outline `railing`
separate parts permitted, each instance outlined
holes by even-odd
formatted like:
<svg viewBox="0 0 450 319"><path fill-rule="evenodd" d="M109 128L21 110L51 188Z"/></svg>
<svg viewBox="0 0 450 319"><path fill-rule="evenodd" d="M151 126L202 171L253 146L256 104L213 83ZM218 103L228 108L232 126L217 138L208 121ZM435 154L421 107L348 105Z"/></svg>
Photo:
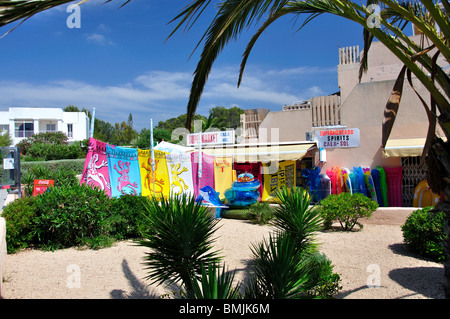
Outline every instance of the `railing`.
<svg viewBox="0 0 450 319"><path fill-rule="evenodd" d="M340 96L336 95L332 95L328 96L324 96L314 97L310 99L311 110L312 116L312 127L326 126L337 125L341 125L340 102Z"/></svg>
<svg viewBox="0 0 450 319"><path fill-rule="evenodd" d="M339 64L342 65L348 64L359 63L361 60L360 52L359 50L359 46L357 45L358 46L353 46L349 47L339 48Z"/></svg>

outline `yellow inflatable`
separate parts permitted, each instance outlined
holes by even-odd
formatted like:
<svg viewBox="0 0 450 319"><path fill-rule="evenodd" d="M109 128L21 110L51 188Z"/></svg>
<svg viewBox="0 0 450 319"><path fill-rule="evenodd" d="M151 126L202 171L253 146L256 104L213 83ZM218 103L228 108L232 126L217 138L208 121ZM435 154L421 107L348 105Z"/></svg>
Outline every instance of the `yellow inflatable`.
<svg viewBox="0 0 450 319"><path fill-rule="evenodd" d="M440 199L440 195L433 193L431 189L430 189L426 180L421 180L415 188L413 202L413 207L421 207L436 206Z"/></svg>

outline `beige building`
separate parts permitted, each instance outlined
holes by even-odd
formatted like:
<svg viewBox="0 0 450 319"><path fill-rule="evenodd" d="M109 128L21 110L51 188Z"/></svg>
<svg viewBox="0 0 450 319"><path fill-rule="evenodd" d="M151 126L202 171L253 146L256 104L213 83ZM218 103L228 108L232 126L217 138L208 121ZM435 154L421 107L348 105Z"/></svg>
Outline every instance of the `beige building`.
<svg viewBox="0 0 450 319"><path fill-rule="evenodd" d="M295 141L315 141L317 147L310 149L304 158L309 157L312 165L320 167L323 173L334 166L350 168L359 167L368 167L372 169L378 166L389 167L403 167L403 206L411 206L413 189L425 175L418 165L428 127L428 120L423 106L411 87L405 82L399 111L388 142L384 150L381 145L382 125L384 109L403 64L381 42L373 42L369 52L368 69L359 83L358 76L362 51L357 47L339 48L338 81L340 92L329 96L312 97L309 101L284 107L281 111L269 112L259 126L259 136L265 138L262 142L283 143ZM429 95L419 82L413 78L414 88L428 101ZM442 59L437 62L442 67L446 67L446 61ZM416 34L412 39L418 43L421 36Z"/></svg>

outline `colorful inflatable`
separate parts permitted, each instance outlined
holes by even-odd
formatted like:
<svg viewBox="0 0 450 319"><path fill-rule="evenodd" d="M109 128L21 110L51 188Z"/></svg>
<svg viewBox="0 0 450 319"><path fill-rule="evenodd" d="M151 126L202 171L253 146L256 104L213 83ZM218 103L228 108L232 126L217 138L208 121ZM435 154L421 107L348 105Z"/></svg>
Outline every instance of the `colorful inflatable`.
<svg viewBox="0 0 450 319"><path fill-rule="evenodd" d="M388 198L388 205L391 207L403 207L402 188L402 173L403 169L400 165L400 167L384 167L386 175L387 190Z"/></svg>
<svg viewBox="0 0 450 319"><path fill-rule="evenodd" d="M384 207L383 199L382 196L382 192L380 182L380 173L377 169L373 169L372 168L371 173L373 180L377 197L377 200L379 207Z"/></svg>
<svg viewBox="0 0 450 319"><path fill-rule="evenodd" d="M301 175L305 178L306 182L305 182L307 187L309 188L309 192L311 196L311 201L314 202L319 202L322 198L323 200L322 193L322 188L320 174L320 169L319 167L315 167L311 169L309 169L305 168L301 170Z"/></svg>
<svg viewBox="0 0 450 319"><path fill-rule="evenodd" d="M224 208L228 208L228 206L223 205L219 197L220 193L215 191L212 187L208 186L204 186L204 187L198 190L199 194L197 198L196 197L196 201L208 206L214 207L216 211L215 217L217 218L221 218L221 209Z"/></svg>
<svg viewBox="0 0 450 319"><path fill-rule="evenodd" d="M343 180L343 191L346 192L353 193L352 186L352 182L350 176L350 170L346 168L342 168L341 171L342 176Z"/></svg>
<svg viewBox="0 0 450 319"><path fill-rule="evenodd" d="M382 200L383 204L382 207L387 207L389 206L388 202L387 187L386 175L385 171L383 167L377 166L377 168L375 168L379 171L380 179L380 188L382 196Z"/></svg>
<svg viewBox="0 0 450 319"><path fill-rule="evenodd" d="M323 173L321 173L319 174L321 186L321 199L323 199L327 197L327 196L331 194L331 181L327 174Z"/></svg>
<svg viewBox="0 0 450 319"><path fill-rule="evenodd" d="M258 190L261 185L260 181L257 179L255 179L253 175L249 173L245 173L238 175L237 180L232 183L232 187L227 189L225 192L225 197L228 201L228 205L233 206L248 206L254 204L258 199L260 195Z"/></svg>
<svg viewBox="0 0 450 319"><path fill-rule="evenodd" d="M355 174L356 188L356 192L361 193L368 197L369 197L366 186L364 173L361 167L356 168L355 166L353 169Z"/></svg>
<svg viewBox="0 0 450 319"><path fill-rule="evenodd" d="M427 182L427 180L423 180L418 183L418 184L415 189L414 193L413 202L413 207L423 207L436 206L440 199L440 195L433 193L429 186Z"/></svg>
<svg viewBox="0 0 450 319"><path fill-rule="evenodd" d="M370 170L370 168L363 168L364 178L365 176L365 182L368 193L369 196L372 200L377 202L377 196L375 186Z"/></svg>

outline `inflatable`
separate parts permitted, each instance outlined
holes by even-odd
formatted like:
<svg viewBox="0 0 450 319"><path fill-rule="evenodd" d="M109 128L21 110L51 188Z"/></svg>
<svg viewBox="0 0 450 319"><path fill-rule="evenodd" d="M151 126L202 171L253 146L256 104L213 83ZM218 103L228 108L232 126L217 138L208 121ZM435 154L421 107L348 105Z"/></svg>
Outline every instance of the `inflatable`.
<svg viewBox="0 0 450 319"><path fill-rule="evenodd" d="M413 202L413 207L423 207L436 206L440 199L439 195L432 192L432 191L429 187L427 180L423 180L418 183L418 184L415 189L414 193Z"/></svg>
<svg viewBox="0 0 450 319"><path fill-rule="evenodd" d="M372 168L371 173L373 180L377 197L377 202L379 206L379 207L383 207L384 205L383 201L381 188L380 181L380 173L377 169L373 169Z"/></svg>
<svg viewBox="0 0 450 319"><path fill-rule="evenodd" d="M386 176L385 171L383 167L377 166L376 170L377 169L379 173L380 185L380 189L382 197L382 201L383 203L382 207L386 207L390 206L388 204L387 185Z"/></svg>
<svg viewBox="0 0 450 319"><path fill-rule="evenodd" d="M352 182L350 176L350 171L349 169L344 167L345 168L341 168L342 175L343 181L343 190L344 192L348 192L352 194L353 192L352 186Z"/></svg>
<svg viewBox="0 0 450 319"><path fill-rule="evenodd" d="M215 217L220 219L221 215L221 209L224 208L228 208L228 206L223 205L219 197L219 192L217 192L211 187L209 186L205 186L198 190L199 195L196 199L196 201L206 205L208 206L215 207L216 209L216 213Z"/></svg>
<svg viewBox="0 0 450 319"><path fill-rule="evenodd" d="M353 169L355 173L355 178L357 186L356 187L356 192L361 193L370 198L370 197L368 194L366 185L365 181L365 177L363 171L361 167L356 168L355 166Z"/></svg>
<svg viewBox="0 0 450 319"><path fill-rule="evenodd" d="M322 173L320 174L319 174L321 186L321 199L323 199L327 197L327 196L331 194L331 181L327 174L323 173Z"/></svg>
<svg viewBox="0 0 450 319"><path fill-rule="evenodd" d="M301 174L305 179L306 186L308 186L310 195L311 195L311 201L314 202L319 202L322 198L323 200L322 193L322 187L320 175L320 169L319 167L315 167L311 169L309 169L305 168L301 170Z"/></svg>
<svg viewBox="0 0 450 319"><path fill-rule="evenodd" d="M356 172L353 170L351 170L349 174L349 177L351 182L351 186L352 192L353 194L358 192L357 189Z"/></svg>
<svg viewBox="0 0 450 319"><path fill-rule="evenodd" d="M247 173L243 173L238 175L237 179L232 183L232 187L227 189L224 194L229 206L248 206L256 203L260 195L258 189L260 188L261 184L259 180L254 178L253 174Z"/></svg>
<svg viewBox="0 0 450 319"><path fill-rule="evenodd" d="M334 166L333 166L331 170L333 175L335 179L335 184L336 194L340 194L342 191L342 180L341 171L338 167Z"/></svg>
<svg viewBox="0 0 450 319"><path fill-rule="evenodd" d="M337 183L336 176L333 170L332 169L328 169L327 171L326 169L326 174L327 174L331 181L331 194L337 194Z"/></svg>
<svg viewBox="0 0 450 319"><path fill-rule="evenodd" d="M403 168L401 167L384 167L386 175L387 190L388 198L388 205L391 207L403 207L402 198L402 172Z"/></svg>
<svg viewBox="0 0 450 319"><path fill-rule="evenodd" d="M365 176L365 182L367 189L368 193L368 197L372 199L373 201L378 202L377 200L377 196L375 188L375 186L370 170L370 168L363 168L364 178Z"/></svg>

